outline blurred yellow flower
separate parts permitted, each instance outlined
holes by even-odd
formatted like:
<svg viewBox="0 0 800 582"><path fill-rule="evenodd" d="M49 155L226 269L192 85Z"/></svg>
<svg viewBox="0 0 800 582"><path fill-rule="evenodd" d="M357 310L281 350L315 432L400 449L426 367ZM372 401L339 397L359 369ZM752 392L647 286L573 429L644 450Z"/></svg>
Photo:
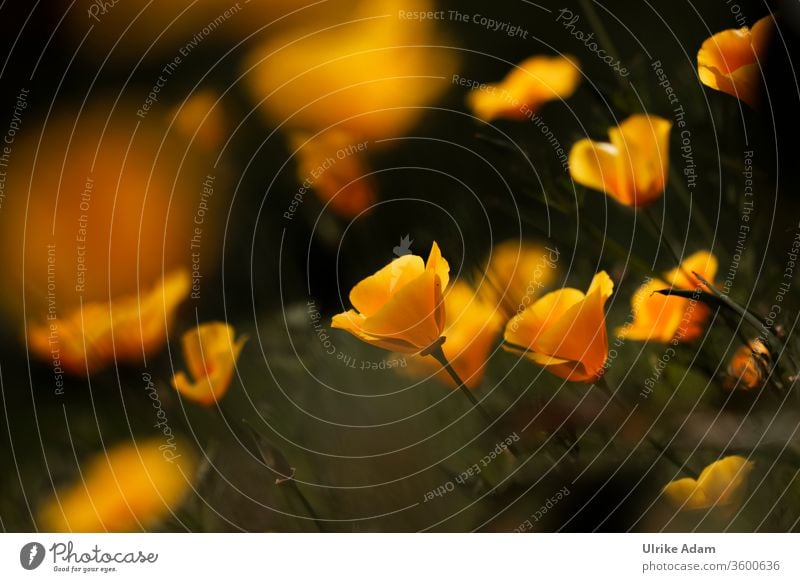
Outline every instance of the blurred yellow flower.
<svg viewBox="0 0 800 582"><path fill-rule="evenodd" d="M738 389L747 391L758 389L763 386L771 366L771 353L763 341L759 339L753 339L746 345L739 348L732 357L729 363L725 380L725 387L730 390Z"/></svg>
<svg viewBox="0 0 800 582"><path fill-rule="evenodd" d="M298 131L290 133L290 145L297 153L297 176L302 188L313 188L320 200L328 205L333 212L345 218L353 218L370 207L376 200L374 184L365 163L365 144L355 139L344 131L332 129L313 136L305 132Z"/></svg>
<svg viewBox="0 0 800 582"><path fill-rule="evenodd" d="M634 294L631 301L633 320L630 324L617 328L616 333L619 337L636 341L681 342L691 342L703 333L705 323L710 313L709 308L698 300L669 295L663 295L655 292L673 287L680 290L694 290L699 288L701 284L691 273L696 272L709 282L713 282L717 269L717 260L714 255L706 251L699 251L686 258L679 267L665 273L665 280L651 279L642 285Z"/></svg>
<svg viewBox="0 0 800 582"><path fill-rule="evenodd" d="M548 101L569 98L575 91L580 81L581 72L578 63L574 58L566 56L535 56L527 59L511 70L501 82L495 85L484 85L471 91L467 97L467 103L473 114L487 122L498 118L517 119L528 118Z"/></svg>
<svg viewBox="0 0 800 582"><path fill-rule="evenodd" d="M663 492L666 497L673 505L678 506L683 510L706 509L716 506L734 506L740 504L744 494L748 477L753 468L754 464L742 457L734 455L726 457L715 462L704 468L697 480L690 478L684 478L671 482L664 487Z"/></svg>
<svg viewBox="0 0 800 582"><path fill-rule="evenodd" d="M196 466L195 454L181 441L166 442L157 438L147 441L121 444L94 456L81 466L81 480L59 492L45 503L39 512L39 528L49 532L120 532L139 531L153 526L176 511L189 490Z"/></svg>
<svg viewBox="0 0 800 582"><path fill-rule="evenodd" d="M759 106L761 87L762 69L774 26L773 16L766 16L755 23L752 28L728 29L714 35L703 42L697 56L699 78L704 85L738 98L754 108Z"/></svg>
<svg viewBox="0 0 800 582"><path fill-rule="evenodd" d="M400 15L432 10L431 0L371 0L359 3L357 10L339 13L339 20L326 27L314 22L269 39L253 49L243 65L245 83L253 100L257 103L272 125L317 132L334 126L359 139L374 140L402 135L410 129L424 112L426 106L452 87L451 77L456 68L456 50L436 47L442 43L433 20L408 20Z"/></svg>
<svg viewBox="0 0 800 582"><path fill-rule="evenodd" d="M555 375L571 381L592 383L602 377L608 353L608 343L605 318L605 303L613 291L613 282L603 270L595 275L587 293L571 288L564 288L547 294L510 320L506 326L504 350L523 355Z"/></svg>
<svg viewBox="0 0 800 582"><path fill-rule="evenodd" d="M604 192L620 203L628 206L643 207L651 204L661 197L666 187L669 163L669 139L672 123L664 118L652 115L636 114L623 121L618 127L609 129L610 143L598 142L588 139L583 139L574 144L569 155L569 168L572 179L583 186Z"/></svg>
<svg viewBox="0 0 800 582"><path fill-rule="evenodd" d="M502 325L501 316L492 305L482 300L467 283L457 280L445 294L446 325L443 334L446 339L442 347L445 357L468 388L473 389L479 385L485 372L485 366L493 344L499 333ZM410 361L406 371L416 375L428 374L438 372L439 379L455 388L457 385L450 375L435 360L422 356L416 356Z"/></svg>
<svg viewBox="0 0 800 582"><path fill-rule="evenodd" d="M222 144L226 127L225 116L218 96L213 90L201 90L192 94L179 106L173 110L175 128L180 132L187 141L197 141L201 146L213 150Z"/></svg>
<svg viewBox="0 0 800 582"><path fill-rule="evenodd" d="M185 373L179 372L174 375L173 386L182 395L204 406L210 406L222 399L229 387L234 374L236 362L248 338L244 336L235 342L235 329L226 323L214 322L202 324L185 333L182 339L183 352L193 383L188 379Z"/></svg>
<svg viewBox="0 0 800 582"><path fill-rule="evenodd" d="M484 301L502 311L508 320L531 304L534 298L541 295L541 291L553 283L557 274L557 265L560 253L557 249L517 240L508 240L497 245L492 249L490 257L483 271L485 278L480 284L479 294Z"/></svg>
<svg viewBox="0 0 800 582"><path fill-rule="evenodd" d="M82 375L98 370L114 362L125 363L140 363L144 357L158 351L166 341L177 309L188 295L191 282L187 272L181 269L165 276L161 283L151 291L141 296L126 296L107 303L89 303L61 318L48 319L46 323L30 326L27 333L30 349L38 357L64 369L68 373Z"/></svg>
<svg viewBox="0 0 800 582"><path fill-rule="evenodd" d="M416 353L428 348L441 337L445 327L446 315L443 294L449 282L449 265L442 256L438 245L434 241L426 264L419 256L405 255L394 260L381 270L359 282L350 292L350 302L356 308L332 317L332 327L345 330L367 343L386 349L407 353Z"/></svg>

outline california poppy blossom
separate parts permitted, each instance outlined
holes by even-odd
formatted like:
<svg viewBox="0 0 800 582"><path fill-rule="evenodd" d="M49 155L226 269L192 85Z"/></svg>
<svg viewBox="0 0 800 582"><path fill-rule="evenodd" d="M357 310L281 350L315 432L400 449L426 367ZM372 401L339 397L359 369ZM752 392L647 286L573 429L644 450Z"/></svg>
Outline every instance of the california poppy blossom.
<svg viewBox="0 0 800 582"><path fill-rule="evenodd" d="M774 19L770 16L766 16L755 23L752 28L746 27L725 30L714 35L704 41L697 55L698 75L703 84L713 89L732 95L754 108L759 107L763 63L774 27Z"/></svg>
<svg viewBox="0 0 800 582"><path fill-rule="evenodd" d="M182 372L176 373L173 379L173 387L185 397L205 406L209 406L220 400L227 391L231 383L237 359L248 337L242 337L235 341L235 331L232 326L220 322L204 323L185 333L182 339L183 353L193 382Z"/></svg>
<svg viewBox="0 0 800 582"><path fill-rule="evenodd" d="M685 478L670 482L663 488L663 494L674 505L686 510L706 509L716 506L734 506L740 503L743 497L748 477L753 468L754 464L740 456L735 455L723 458L705 467L697 479Z"/></svg>
<svg viewBox="0 0 800 582"><path fill-rule="evenodd" d="M431 20L416 21L411 25L397 14L423 14L433 9L432 0L373 0L369 2L358 2L353 10L338 9L335 20L326 25L311 21L266 40L252 49L244 64L244 83L254 101L274 126L313 131L335 126L363 139L376 140L403 135L416 123L428 105L450 88L450 78L456 70L457 58L455 51L438 47L444 44L438 24Z"/></svg>
<svg viewBox="0 0 800 582"><path fill-rule="evenodd" d="M82 375L102 368L114 362L137 363L145 356L152 354L163 346L169 336L169 327L174 319L176 310L189 294L191 282L188 273L181 269L166 276L156 288L140 297L126 296L108 303L89 303L63 317L52 320L45 324L31 326L27 332L30 349L40 358L50 361L55 357L62 368L71 374Z"/></svg>
<svg viewBox="0 0 800 582"><path fill-rule="evenodd" d="M445 294L446 324L442 334L447 338L442 347L444 355L467 387L473 389L479 385L483 377L488 356L501 328L501 314L490 304L481 299L467 283L457 280ZM451 386L456 387L454 379L430 358L417 356L410 361L406 370L417 375L437 371L441 380Z"/></svg>
<svg viewBox="0 0 800 582"><path fill-rule="evenodd" d="M613 291L613 282L604 270L595 275L586 294L574 288L564 288L547 294L509 321L506 327L504 349L526 357L555 375L571 381L593 383L602 377L608 354L608 343L605 318L605 304Z"/></svg>
<svg viewBox="0 0 800 582"><path fill-rule="evenodd" d="M732 357L729 363L725 380L725 387L730 390L736 389L749 391L758 389L763 386L771 366L771 353L763 341L755 338L746 345L739 348Z"/></svg>
<svg viewBox="0 0 800 582"><path fill-rule="evenodd" d="M710 311L708 307L698 300L657 293L662 290L673 288L681 290L694 290L702 287L700 281L693 276L693 272L700 274L705 280L713 282L718 266L716 256L706 251L699 251L686 258L680 266L664 274L665 279L651 279L644 283L634 294L631 300L633 319L630 324L617 328L616 332L619 337L636 341L681 342L691 342L702 334Z"/></svg>
<svg viewBox="0 0 800 582"><path fill-rule="evenodd" d="M468 95L467 102L472 112L478 117L488 122L498 118L523 119L530 116L548 101L569 98L575 91L580 81L581 70L574 58L565 56L534 56L522 62L510 72L501 82L495 85L484 85L471 91Z"/></svg>
<svg viewBox="0 0 800 582"><path fill-rule="evenodd" d="M190 481L196 468L195 456L187 446L179 441L168 443L160 438L145 441L121 444L97 454L81 467L81 479L60 491L43 505L39 513L40 530L54 532L121 532L140 531L156 524L176 511L190 488Z"/></svg>
<svg viewBox="0 0 800 582"><path fill-rule="evenodd" d="M480 295L488 303L498 308L509 319L526 308L554 282L557 274L557 265L560 253L557 248L544 247L538 244L516 240L508 240L497 245L492 249L490 258L484 268L485 277L480 286Z"/></svg>
<svg viewBox="0 0 800 582"><path fill-rule="evenodd" d="M617 127L609 129L610 142L597 142L590 139L583 139L574 144L569 155L569 172L574 181L589 188L604 192L618 202L627 206L642 207L650 205L661 197L666 187L669 163L669 139L672 123L665 119L654 115L636 114L626 119Z"/></svg>
<svg viewBox="0 0 800 582"><path fill-rule="evenodd" d="M330 129L314 136L300 131L290 133L290 145L296 150L298 183L304 188L311 187L322 202L326 203L333 212L345 218L353 218L370 207L376 199L374 182L370 176L370 171L366 163L363 144L345 131Z"/></svg>
<svg viewBox="0 0 800 582"><path fill-rule="evenodd" d="M390 264L358 283L351 291L348 298L355 309L333 316L332 327L345 330L367 343L386 349L406 353L416 353L430 347L440 339L445 328L446 316L443 294L449 282L449 265L442 255L435 241L425 264L419 256L407 255L394 259Z"/></svg>

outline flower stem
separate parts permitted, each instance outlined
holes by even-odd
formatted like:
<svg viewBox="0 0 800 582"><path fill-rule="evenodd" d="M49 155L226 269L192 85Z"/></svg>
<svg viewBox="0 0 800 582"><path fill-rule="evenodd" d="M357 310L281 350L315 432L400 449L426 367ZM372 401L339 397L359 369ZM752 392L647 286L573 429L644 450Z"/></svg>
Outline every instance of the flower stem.
<svg viewBox="0 0 800 582"><path fill-rule="evenodd" d="M493 421L490 415L454 369L445 355L442 348L445 338L441 337L439 340L421 352L421 355L429 355L435 358L456 384L458 388L469 400L473 408L477 410L488 427L493 427ZM507 450L511 455L515 459L519 457L519 453L513 443L508 444Z"/></svg>
<svg viewBox="0 0 800 582"><path fill-rule="evenodd" d="M677 467L688 474L693 478L697 478L699 474L692 469L686 462L681 462L671 449L653 437L649 433L645 433L644 439L661 453L662 456L671 462ZM616 393L608 384L604 376L595 382L595 386L599 387L610 401L624 412L627 413L631 412L631 407L624 403L617 397Z"/></svg>

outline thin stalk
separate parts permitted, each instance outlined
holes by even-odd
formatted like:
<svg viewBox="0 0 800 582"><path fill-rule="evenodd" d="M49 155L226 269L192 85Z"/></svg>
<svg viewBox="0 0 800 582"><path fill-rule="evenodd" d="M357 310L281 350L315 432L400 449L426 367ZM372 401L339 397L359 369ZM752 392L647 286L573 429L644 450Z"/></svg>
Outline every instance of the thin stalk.
<svg viewBox="0 0 800 582"><path fill-rule="evenodd" d="M421 352L421 355L429 355L435 358L456 384L459 391L465 395L471 403L472 407L478 411L486 425L491 428L493 425L493 419L460 377L454 369L445 355L442 348L445 338L441 337L439 340ZM509 452L515 459L519 457L519 453L514 444L510 443L507 448Z"/></svg>
<svg viewBox="0 0 800 582"><path fill-rule="evenodd" d="M686 462L681 462L671 449L647 433L644 437L645 440L660 452L662 456L671 462L678 468L696 479L699 474L692 469ZM595 386L599 387L604 393L610 402L611 402L627 414L631 412L631 407L624 403L617 397L615 392L609 386L604 376L595 382Z"/></svg>

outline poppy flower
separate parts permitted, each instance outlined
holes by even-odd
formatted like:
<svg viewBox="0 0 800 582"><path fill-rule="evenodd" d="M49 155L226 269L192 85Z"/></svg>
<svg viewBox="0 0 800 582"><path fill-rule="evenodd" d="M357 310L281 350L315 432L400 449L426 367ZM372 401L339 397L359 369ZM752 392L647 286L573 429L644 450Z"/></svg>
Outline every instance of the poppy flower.
<svg viewBox="0 0 800 582"><path fill-rule="evenodd" d="M166 340L177 309L189 294L191 281L187 272L181 269L166 276L156 288L141 296L126 296L107 303L89 303L61 318L51 319L43 324L31 326L28 330L28 341L32 352L42 359L48 361L72 374L83 375L100 369L114 362L139 363L143 357L152 354L162 347Z"/></svg>
<svg viewBox="0 0 800 582"><path fill-rule="evenodd" d="M758 389L762 387L769 373L771 365L771 354L764 342L759 339L754 339L746 345L739 348L732 357L728 365L725 386L729 390L737 389L746 391Z"/></svg>
<svg viewBox="0 0 800 582"><path fill-rule="evenodd" d="M297 157L297 176L302 188L311 187L322 202L326 203L333 212L344 218L353 218L373 205L376 199L374 182L369 175L370 171L365 162L364 143L360 143L346 132L334 129L325 131L313 137L304 132L294 132L290 134L290 146L295 149Z"/></svg>
<svg viewBox="0 0 800 582"><path fill-rule="evenodd" d="M195 456L187 446L173 438L168 441L158 439L121 444L97 454L81 467L81 480L60 491L43 505L39 513L39 524L41 529L52 532L122 532L138 531L151 527L175 512L190 489L190 481L196 468Z"/></svg>
<svg viewBox="0 0 800 582"><path fill-rule="evenodd" d="M449 266L435 241L425 264L418 255L405 255L395 259L388 265L360 282L351 291L349 296L351 304L356 308L332 317L332 327L345 330L367 343L386 349L406 353L415 353L426 349L439 340L445 328L446 316L443 294L449 279Z"/></svg>
<svg viewBox="0 0 800 582"><path fill-rule="evenodd" d="M666 186L669 163L669 139L672 123L661 117L643 114L637 114L625 119L618 127L609 129L610 142L597 142L590 139L583 139L574 144L569 155L569 172L574 181L589 188L604 192L621 204L634 207L645 207L657 201L662 195Z"/></svg>
<svg viewBox="0 0 800 582"><path fill-rule="evenodd" d="M603 270L595 275L586 294L576 289L564 288L547 294L510 320L505 329L505 349L526 357L555 375L570 381L592 383L602 377L608 354L608 343L605 318L605 304L613 291L613 282Z"/></svg>
<svg viewBox="0 0 800 582"><path fill-rule="evenodd" d="M401 14L422 14L433 9L431 0L373 0L369 2L359 2L355 10L340 12L337 20L324 27L313 21L268 39L253 48L244 63L244 85L271 125L314 132L335 126L360 139L377 140L404 135L425 111L425 107L451 88L451 78L457 63L456 51L444 48L438 24L431 20L408 22Z"/></svg>
<svg viewBox="0 0 800 582"><path fill-rule="evenodd" d="M684 478L671 482L664 487L663 494L674 505L686 510L706 509L716 506L722 507L739 505L743 497L748 477L753 468L754 464L742 457L734 455L716 461L703 469L698 479Z"/></svg>
<svg viewBox="0 0 800 582"><path fill-rule="evenodd" d="M446 325L443 334L446 339L442 346L445 357L468 388L473 389L479 385L483 377L488 356L501 328L501 314L490 304L481 299L467 283L457 280L445 294ZM438 372L438 377L449 386L456 387L455 381L432 359L418 355L412 359L405 370L416 375Z"/></svg>
<svg viewBox="0 0 800 582"><path fill-rule="evenodd" d="M210 406L221 399L227 391L231 383L237 359L248 338L244 336L235 342L235 331L232 326L220 322L204 323L185 333L182 339L183 352L193 383L184 372L175 373L172 383L175 389L184 396L204 406Z"/></svg>
<svg viewBox="0 0 800 582"><path fill-rule="evenodd" d="M705 324L710 313L710 309L698 300L656 293L659 291L672 288L684 290L694 290L700 288L701 282L693 276L693 272L700 274L705 280L713 282L718 264L714 255L706 251L700 251L686 258L679 267L665 273L665 280L651 279L644 283L634 294L631 301L633 317L632 323L617 328L616 333L621 338L640 341L676 342L691 342L703 333Z"/></svg>
<svg viewBox="0 0 800 582"><path fill-rule="evenodd" d="M581 70L574 58L565 56L534 56L522 62L516 67L497 85L483 85L471 91L467 97L467 103L472 112L481 119L488 122L498 118L515 119L528 118L545 103L553 100L569 98L575 91L580 81Z"/></svg>
<svg viewBox="0 0 800 582"><path fill-rule="evenodd" d="M770 16L766 16L755 23L752 28L746 27L725 30L714 35L704 41L697 55L698 74L702 83L711 88L736 97L755 109L759 107L761 96L761 71L774 27L774 19Z"/></svg>
<svg viewBox="0 0 800 582"><path fill-rule="evenodd" d="M485 279L481 284L479 291L484 301L500 309L508 319L525 309L537 297L543 295L542 291L551 285L556 277L560 251L556 249L518 240L508 240L497 245L492 249L490 257L484 269Z"/></svg>

